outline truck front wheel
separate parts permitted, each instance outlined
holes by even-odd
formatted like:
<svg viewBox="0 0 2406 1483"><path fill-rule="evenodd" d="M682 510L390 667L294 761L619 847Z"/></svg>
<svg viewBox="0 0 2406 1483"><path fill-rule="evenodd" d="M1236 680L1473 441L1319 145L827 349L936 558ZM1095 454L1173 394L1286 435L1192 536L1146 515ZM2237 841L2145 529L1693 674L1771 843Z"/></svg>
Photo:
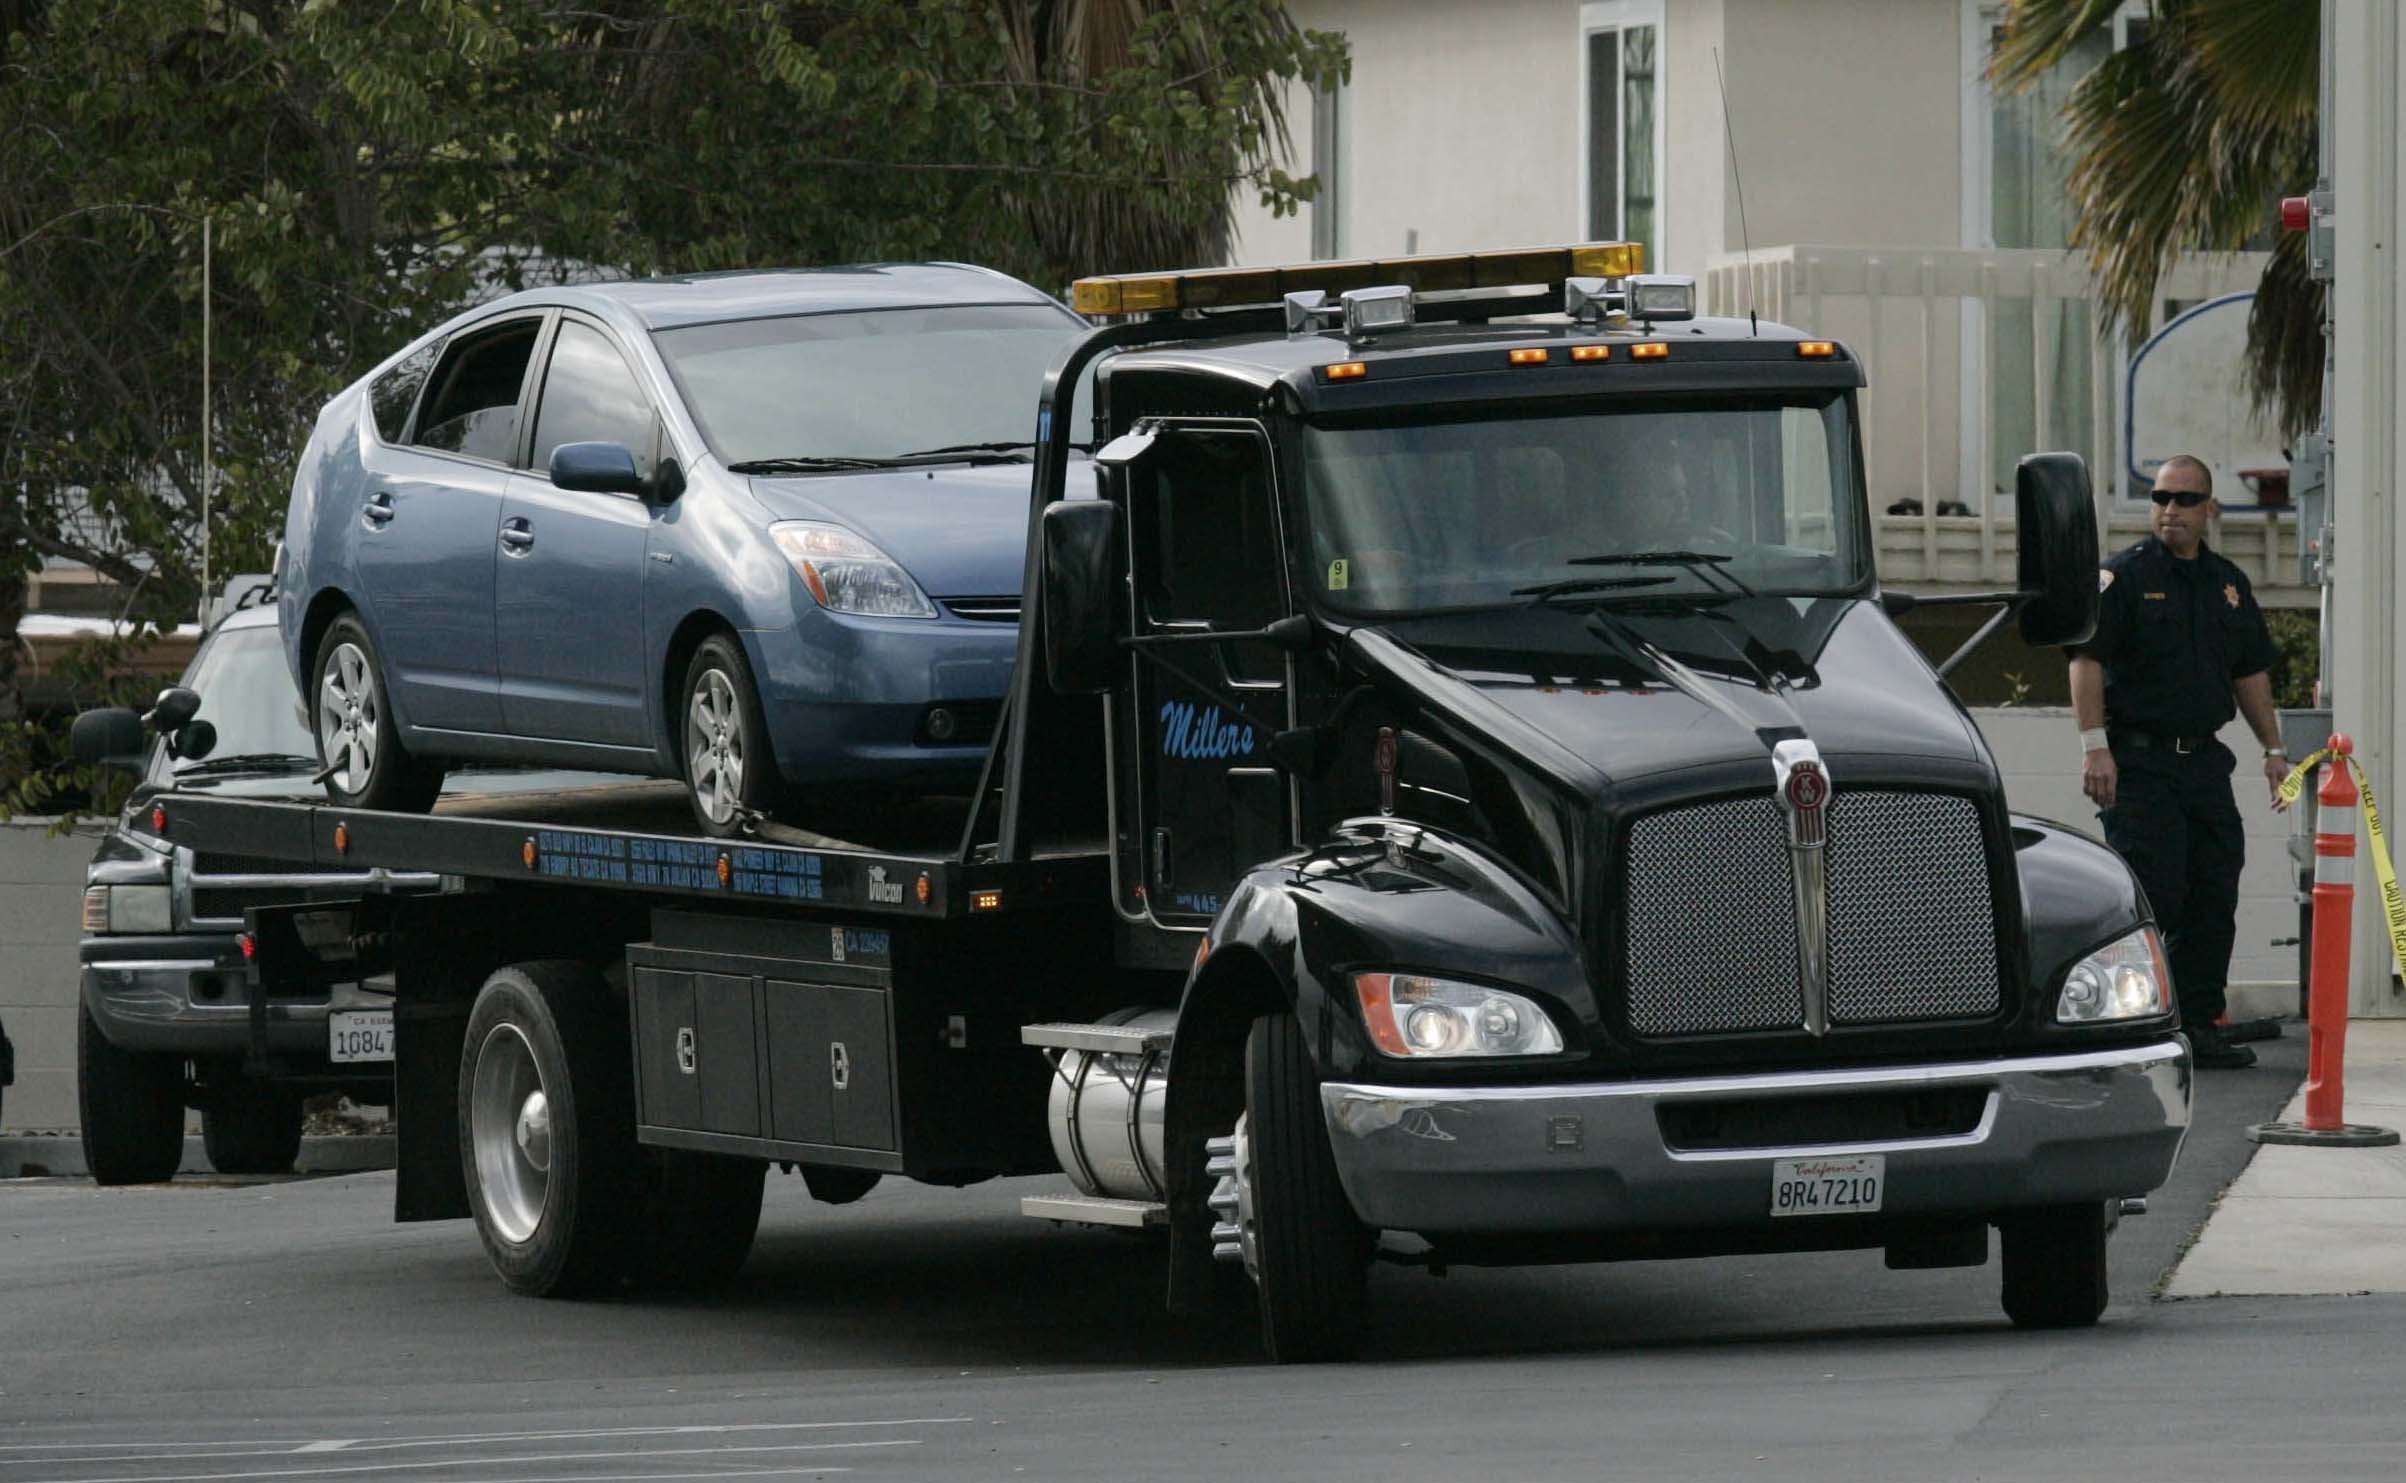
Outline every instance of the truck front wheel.
<svg viewBox="0 0 2406 1483"><path fill-rule="evenodd" d="M2100 1318L2108 1301L2106 1254L2108 1229L2105 1205L2096 1202L2017 1212L1999 1220L2002 1267L2002 1304L2014 1326L2029 1329L2057 1329L2093 1326Z"/></svg>
<svg viewBox="0 0 2406 1483"><path fill-rule="evenodd" d="M182 1161L185 1100L183 1059L169 1054L126 1051L109 1042L87 1008L78 1012L78 1090L82 1145L88 1169L97 1183L106 1186L165 1181L173 1177Z"/></svg>
<svg viewBox="0 0 2406 1483"><path fill-rule="evenodd" d="M463 1171L478 1232L495 1270L512 1290L536 1296L579 1296L611 1290L624 1272L635 1155L625 1024L601 975L580 962L544 961L503 967L489 977L473 1005L465 1037L458 1092Z"/></svg>
<svg viewBox="0 0 2406 1483"><path fill-rule="evenodd" d="M1319 1104L1318 1079L1299 1025L1290 1013L1255 1019L1245 1052L1246 1108L1234 1141L1237 1218L1246 1267L1255 1281L1266 1351L1279 1364L1348 1359L1358 1352L1367 1309L1367 1277L1376 1237L1358 1221L1340 1185Z"/></svg>

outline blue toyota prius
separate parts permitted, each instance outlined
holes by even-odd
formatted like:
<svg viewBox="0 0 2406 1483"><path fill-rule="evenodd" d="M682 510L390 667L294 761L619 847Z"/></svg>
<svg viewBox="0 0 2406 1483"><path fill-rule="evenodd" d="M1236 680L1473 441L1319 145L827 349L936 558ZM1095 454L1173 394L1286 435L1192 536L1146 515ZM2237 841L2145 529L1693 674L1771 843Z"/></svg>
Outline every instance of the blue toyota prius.
<svg viewBox="0 0 2406 1483"><path fill-rule="evenodd" d="M684 778L703 828L727 835L827 790L972 787L1013 661L1027 517L1033 412L1043 373L1084 322L1034 288L986 269L936 264L726 274L530 290L468 312L428 334L335 398L320 416L294 484L282 554L279 625L337 804L422 811L449 764L471 761L548 764Z"/></svg>

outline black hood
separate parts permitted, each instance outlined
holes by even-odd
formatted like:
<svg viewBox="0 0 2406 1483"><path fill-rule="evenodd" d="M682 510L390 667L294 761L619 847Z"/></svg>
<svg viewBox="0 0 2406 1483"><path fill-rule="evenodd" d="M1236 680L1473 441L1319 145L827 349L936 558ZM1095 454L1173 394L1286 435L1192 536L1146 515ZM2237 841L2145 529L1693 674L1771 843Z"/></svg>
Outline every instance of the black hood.
<svg viewBox="0 0 2406 1483"><path fill-rule="evenodd" d="M1592 797L1698 774L1757 771L1769 787L1771 749L1779 740L1801 736L1815 742L1841 789L1851 777L1923 777L1996 786L1992 761L1968 718L1925 660L1872 600L1760 597L1697 603L1529 606L1408 619L1354 632L1354 648L1364 661L1415 693L1428 719L1464 740L1485 742L1572 791Z"/></svg>

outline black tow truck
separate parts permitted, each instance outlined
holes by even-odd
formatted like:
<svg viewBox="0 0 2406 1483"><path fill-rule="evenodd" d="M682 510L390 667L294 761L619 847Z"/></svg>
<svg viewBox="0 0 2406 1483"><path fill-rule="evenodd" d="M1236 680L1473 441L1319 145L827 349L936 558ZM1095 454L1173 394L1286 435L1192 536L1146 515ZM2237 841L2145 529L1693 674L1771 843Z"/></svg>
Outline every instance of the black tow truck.
<svg viewBox="0 0 2406 1483"><path fill-rule="evenodd" d="M1371 1322L1371 1263L1520 1263L1881 1247L1893 1268L1982 1264L1998 1232L2005 1313L2019 1326L2087 1326L2104 1310L2108 1233L2168 1176L2190 1117L2190 1063L2145 902L2119 858L2085 835L2008 812L1998 765L1967 713L1892 620L1913 600L1878 586L1855 407L1862 366L1842 345L1767 323L1696 318L1693 281L1647 274L1630 244L1085 280L1073 302L1105 322L1065 355L1042 391L1018 667L983 779L939 844L832 840L764 819L738 843L576 809L465 819L189 797L160 802L157 832L188 847L441 876L444 890L253 910L248 945L260 994L320 994L329 980L390 974L397 1004L398 1219L473 1218L504 1282L533 1295L724 1277L745 1259L770 1163L798 1165L814 1196L840 1204L890 1174L941 1185L1060 1171L1071 1191L1024 1200L1031 1216L1165 1231L1173 1310L1249 1288L1277 1360L1350 1354ZM2077 642L2095 621L2096 520L2078 459L2034 454L2018 475L2020 590L1993 596L2034 644ZM1064 498L1072 389L1091 372L1100 498Z"/></svg>

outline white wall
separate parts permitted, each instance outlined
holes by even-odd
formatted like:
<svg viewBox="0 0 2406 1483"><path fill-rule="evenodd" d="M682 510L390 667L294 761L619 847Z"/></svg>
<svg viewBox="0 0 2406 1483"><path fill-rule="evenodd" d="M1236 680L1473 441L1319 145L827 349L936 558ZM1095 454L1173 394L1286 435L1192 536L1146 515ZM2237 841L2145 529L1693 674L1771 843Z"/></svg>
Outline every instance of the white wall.
<svg viewBox="0 0 2406 1483"><path fill-rule="evenodd" d="M2221 736L2241 762L2233 781L2247 837L2230 984L2234 1015L2288 1013L2297 1005L2295 948L2273 946L2272 939L2296 936L2298 924L2293 868L2287 850L2292 818L2272 811L2253 762L2261 749L2243 722L2235 719ZM2068 708L2056 707L1979 708L1974 718L1995 752L2013 810L2061 822L2094 837L2103 838L2094 808L2080 792L2078 733Z"/></svg>
<svg viewBox="0 0 2406 1483"><path fill-rule="evenodd" d="M2397 176L2406 141L2398 94L2406 69L2406 30L2392 4L2339 0L2333 39L2335 101L2332 113L2337 242L2334 291L2334 518L2336 523L2332 674L2337 727L2351 736L2391 831L2399 814L2396 695L2406 682L2406 647L2399 643L2398 573L2406 567L2406 526L2397 515L2398 494L2406 479L2406 438L2401 438L2399 391L2406 378L2401 338L2399 233L2406 225ZM2406 1016L2406 997L2395 988L2391 955L2368 862L2359 864L2355 938L2352 948L2353 1006L2358 1015Z"/></svg>
<svg viewBox="0 0 2406 1483"><path fill-rule="evenodd" d="M85 868L97 841L88 833L50 838L47 819L0 823L0 1019L16 1050L17 1083L6 1091L0 1126L10 1130L76 1127L75 1060L80 902Z"/></svg>
<svg viewBox="0 0 2406 1483"><path fill-rule="evenodd" d="M1662 270L1701 274L1711 254L1738 248L1741 233L1713 52L1719 48L1744 184L1747 225L1755 244L1958 246L1962 223L1963 7L1954 0L1667 0L1660 107L1666 128ZM1355 61L1342 112L1343 256L1398 256L1416 230L1419 251L1528 245L1583 238L1580 3L1573 0L1292 0L1288 9L1300 26L1345 33ZM1257 265L1310 257L1310 213L1275 221L1247 195L1237 202L1236 262ZM1297 88L1290 101L1291 172L1307 173L1313 160L1310 98Z"/></svg>

